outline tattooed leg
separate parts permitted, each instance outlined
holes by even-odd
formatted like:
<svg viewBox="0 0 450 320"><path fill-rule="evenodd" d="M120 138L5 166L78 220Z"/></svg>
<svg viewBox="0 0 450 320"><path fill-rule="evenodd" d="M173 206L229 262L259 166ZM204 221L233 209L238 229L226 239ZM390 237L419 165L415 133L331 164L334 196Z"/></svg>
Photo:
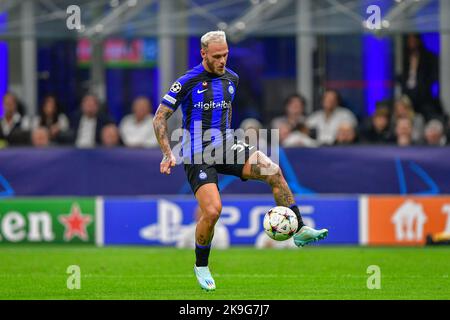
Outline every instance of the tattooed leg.
<svg viewBox="0 0 450 320"><path fill-rule="evenodd" d="M294 197L282 173L280 168L263 153L257 150L246 163L243 170L243 178L263 181L270 185L276 204L280 206L290 207L295 204Z"/></svg>

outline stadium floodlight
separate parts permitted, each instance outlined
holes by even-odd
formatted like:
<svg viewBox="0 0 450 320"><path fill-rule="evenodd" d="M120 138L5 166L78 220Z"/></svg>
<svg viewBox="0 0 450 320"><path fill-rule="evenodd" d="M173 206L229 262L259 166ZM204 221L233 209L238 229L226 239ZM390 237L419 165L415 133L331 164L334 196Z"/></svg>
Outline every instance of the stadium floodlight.
<svg viewBox="0 0 450 320"><path fill-rule="evenodd" d="M242 16L238 17L230 23L230 27L228 30L231 36L230 37L232 41L238 41L251 32L251 31L256 30L262 25L273 17L277 15L279 12L292 3L293 2L288 0L284 1L280 1L266 0L266 1L255 4L248 9Z"/></svg>
<svg viewBox="0 0 450 320"><path fill-rule="evenodd" d="M115 32L121 28L125 23L134 17L141 12L143 8L151 4L154 0L143 0L139 2L135 0L128 0L115 7L112 11L105 16L101 17L98 21L94 22L91 26L87 27L85 32L88 37L91 37L101 32L103 36L107 36ZM99 32L99 25L103 26ZM121 23L117 23L118 20Z"/></svg>
<svg viewBox="0 0 450 320"><path fill-rule="evenodd" d="M119 6L120 4L119 0L111 0L110 2L110 6L114 8Z"/></svg>

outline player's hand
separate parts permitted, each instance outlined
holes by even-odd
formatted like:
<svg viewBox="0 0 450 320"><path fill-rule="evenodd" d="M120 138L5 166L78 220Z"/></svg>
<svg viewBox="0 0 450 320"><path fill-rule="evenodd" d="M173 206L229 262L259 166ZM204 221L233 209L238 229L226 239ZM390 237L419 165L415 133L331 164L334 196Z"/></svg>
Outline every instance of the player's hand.
<svg viewBox="0 0 450 320"><path fill-rule="evenodd" d="M176 159L172 152L169 156L164 156L160 164L160 172L164 174L170 174L171 172L171 167L175 166L176 164Z"/></svg>

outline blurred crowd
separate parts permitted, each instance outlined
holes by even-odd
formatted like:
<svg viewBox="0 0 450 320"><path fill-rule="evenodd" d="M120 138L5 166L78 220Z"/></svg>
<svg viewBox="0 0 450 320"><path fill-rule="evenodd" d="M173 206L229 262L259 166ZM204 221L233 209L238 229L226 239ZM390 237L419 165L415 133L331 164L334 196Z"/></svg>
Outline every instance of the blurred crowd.
<svg viewBox="0 0 450 320"><path fill-rule="evenodd" d="M438 81L438 61L435 55L425 48L418 35L409 35L405 43L402 74L397 76L397 82L401 88L401 94L395 99L378 102L374 113L363 119L357 119L351 110L344 107L338 90L326 90L323 94L317 111L307 115L307 102L301 94L291 94L281 103L278 112L280 116L262 124L261 119L249 118L240 122L240 128L245 130L278 129L280 144L285 147L309 147L366 144L388 144L402 146L420 145L437 146L446 146L450 140L450 124L447 116L433 94L433 87ZM19 100L14 94L8 93L2 98L3 108L3 115L0 119L0 147L31 145L37 147L68 145L84 148L100 146L109 147L120 146L145 148L158 146L153 127L153 106L147 97L141 96L131 102L131 113L127 115L118 123L108 114L107 109L94 94L85 94L75 114L67 115L55 96L49 95L44 98L37 115L31 117L24 114L24 109ZM258 147L264 151L272 139L270 135L266 141L263 136L259 136Z"/></svg>
<svg viewBox="0 0 450 320"><path fill-rule="evenodd" d="M363 144L386 144L402 146L422 145L431 146L443 146L448 145L450 138L450 125L448 116L443 111L437 93L439 75L438 58L434 53L426 49L419 35L410 33L406 38L402 61L403 61L402 73L397 76L396 82L400 90L398 95L395 99L377 102L375 113L363 119L357 119L351 110L344 108L339 92L335 90L326 90L322 96L319 109L311 114L306 114L306 101L301 94L294 94L286 98L283 108L284 115L272 120L269 127L279 129L279 133L281 145L285 147L308 147ZM243 122L244 128L260 128L264 126L257 119L248 119Z"/></svg>
<svg viewBox="0 0 450 320"><path fill-rule="evenodd" d="M450 139L450 124L447 117L442 114L421 114L415 108L409 96L403 95L393 101L385 101L379 102L373 115L359 122L351 111L341 106L339 93L334 90L326 90L321 100L321 109L310 114L305 114L306 101L301 95L295 94L287 98L284 105L285 114L272 120L269 127L279 129L280 144L285 147L308 147L358 145L358 144L377 145L381 144L403 146L423 145L430 146L446 146ZM244 131L250 128L257 129L264 127L257 119L247 119L241 124Z"/></svg>
<svg viewBox="0 0 450 320"><path fill-rule="evenodd" d="M132 104L132 112L124 117L117 125L107 111L102 108L99 99L94 95L88 94L83 97L79 110L69 117L64 113L55 96L46 96L37 116L31 117L22 115L17 97L9 92L3 98L4 114L0 121L0 144L4 146L18 146L31 145L37 147L64 145L71 145L81 148L90 148L98 146L111 147L119 146L138 147L154 147L158 145L154 132L153 125L152 105L147 97L137 97Z"/></svg>
<svg viewBox="0 0 450 320"><path fill-rule="evenodd" d="M341 105L339 92L326 89L321 100L321 108L311 114L305 114L306 102L302 95L294 94L286 98L283 106L284 114L275 118L267 125L254 118L244 119L239 126L244 130L278 129L280 144L284 147L309 147L366 144L386 144L402 146L422 145L433 146L446 146L450 140L450 123L447 116L439 113L422 113L417 109L408 95L403 95L393 101L382 101L378 103L375 112L368 118L358 121L353 112ZM138 147L145 148L158 146L153 127L153 106L147 97L138 97L132 102L131 113L127 115L117 124L108 113L101 108L101 104L95 95L88 94L83 97L79 110L70 117L64 114L55 96L48 96L44 99L38 115L33 117L23 116L20 111L18 99L9 92L3 98L4 114L0 121L0 146L18 146L31 145L37 147L64 145L71 145L82 148L89 148L99 146L112 147L117 146ZM259 136L259 148L267 148L267 142Z"/></svg>

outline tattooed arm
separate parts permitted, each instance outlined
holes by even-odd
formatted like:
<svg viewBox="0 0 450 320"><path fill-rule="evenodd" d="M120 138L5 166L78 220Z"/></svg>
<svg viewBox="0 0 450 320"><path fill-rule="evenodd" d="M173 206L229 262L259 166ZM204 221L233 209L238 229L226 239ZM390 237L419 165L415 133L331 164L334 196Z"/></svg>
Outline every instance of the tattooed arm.
<svg viewBox="0 0 450 320"><path fill-rule="evenodd" d="M171 169L176 163L176 159L172 152L170 145L168 133L168 126L167 121L173 113L174 111L168 107L162 104L160 104L154 118L153 123L155 134L163 154L163 158L160 165L160 173L170 174Z"/></svg>

